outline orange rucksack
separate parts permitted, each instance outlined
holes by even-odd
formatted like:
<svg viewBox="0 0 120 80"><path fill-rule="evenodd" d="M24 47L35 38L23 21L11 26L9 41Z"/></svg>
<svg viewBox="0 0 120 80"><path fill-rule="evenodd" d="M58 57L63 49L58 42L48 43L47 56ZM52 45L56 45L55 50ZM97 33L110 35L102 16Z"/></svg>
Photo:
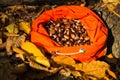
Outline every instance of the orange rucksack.
<svg viewBox="0 0 120 80"><path fill-rule="evenodd" d="M62 6L55 8L51 10L46 11L42 14L34 21L33 20L32 26L31 37L31 41L38 46L42 46L46 52L51 53L49 54L54 54L66 56L69 56L81 62L84 62L98 59L99 58L104 55L105 55L106 51L106 42L108 34L108 32L107 28L101 19L93 12L92 11L85 7L79 6ZM90 45L73 46L67 47L61 46L56 42L50 38L46 30L43 25L47 22L51 20L55 21L59 18L62 18L65 17L68 19L71 19L76 18L80 20L82 24L84 24L87 32L90 37L90 40L94 43Z"/></svg>

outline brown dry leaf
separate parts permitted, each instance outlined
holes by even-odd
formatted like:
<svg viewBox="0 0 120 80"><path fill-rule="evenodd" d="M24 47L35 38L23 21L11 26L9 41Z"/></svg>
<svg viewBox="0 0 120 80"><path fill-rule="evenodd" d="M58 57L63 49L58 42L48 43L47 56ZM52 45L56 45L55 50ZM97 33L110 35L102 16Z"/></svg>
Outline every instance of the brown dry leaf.
<svg viewBox="0 0 120 80"><path fill-rule="evenodd" d="M49 70L48 67L46 67L42 65L41 66L38 62L37 64L32 58L31 60L31 56L33 59L34 56L27 55L29 54L24 51L16 47L13 47L13 51L17 53L16 56L17 57L18 57L26 63L30 65L29 66L33 68L38 70L42 70L48 72L53 73L57 72L60 68L56 68ZM28 61L25 61L25 57L27 60ZM25 55L25 56L24 57L24 55Z"/></svg>
<svg viewBox="0 0 120 80"><path fill-rule="evenodd" d="M82 71L87 75L95 76L92 78L96 78L100 79L106 77L106 71L110 71L110 68L108 64L102 61L90 61L92 62L87 62L81 63L74 65L75 69L75 70L79 70ZM110 75L114 78L116 79L115 74L111 71L109 75Z"/></svg>
<svg viewBox="0 0 120 80"><path fill-rule="evenodd" d="M3 41L2 40L2 31L0 29L0 43L1 45Z"/></svg>
<svg viewBox="0 0 120 80"><path fill-rule="evenodd" d="M68 56L53 56L52 58L56 63L60 65L64 65L74 67L72 66L76 64L74 63L76 63L74 59Z"/></svg>
<svg viewBox="0 0 120 80"><path fill-rule="evenodd" d="M104 0L102 1L106 4L112 4L116 6L119 2L120 4L120 0Z"/></svg>
<svg viewBox="0 0 120 80"><path fill-rule="evenodd" d="M33 22L38 16L44 12L44 11L49 10L55 7L56 7L56 5L52 6L52 5L45 4L47 5L43 5L39 11L36 15L37 16L33 16L32 19Z"/></svg>
<svg viewBox="0 0 120 80"><path fill-rule="evenodd" d="M120 14L119 14L114 10L116 6L115 6L111 4L110 4L108 5L107 6L108 10L110 11L120 18Z"/></svg>
<svg viewBox="0 0 120 80"><path fill-rule="evenodd" d="M17 53L16 56L17 57L24 61L25 60L23 55L26 54L24 51L16 47L13 47L13 51Z"/></svg>
<svg viewBox="0 0 120 80"><path fill-rule="evenodd" d="M71 5L75 5L84 6L86 5L86 1L84 0L74 0L72 1L73 0L69 1L65 4Z"/></svg>
<svg viewBox="0 0 120 80"><path fill-rule="evenodd" d="M4 32L3 34L8 37L12 37L19 36L19 34L14 33Z"/></svg>
<svg viewBox="0 0 120 80"><path fill-rule="evenodd" d="M26 6L24 5L12 5L14 6L10 6L6 7L14 11L17 10L23 9L24 8L25 10Z"/></svg>
<svg viewBox="0 0 120 80"><path fill-rule="evenodd" d="M0 13L0 18L3 24L4 22L5 24L5 20L9 17L8 16L1 12Z"/></svg>
<svg viewBox="0 0 120 80"><path fill-rule="evenodd" d="M6 43L6 47L7 55L12 55L13 52L12 47L19 47L21 44L22 43L25 41L26 35L27 34L24 34L20 36L12 36L7 38Z"/></svg>
<svg viewBox="0 0 120 80"><path fill-rule="evenodd" d="M73 70L72 72L71 70L71 74L77 78L78 77L82 77L82 74L78 71Z"/></svg>
<svg viewBox="0 0 120 80"><path fill-rule="evenodd" d="M17 37L8 37L6 41L6 47L7 55L12 55L13 54L12 47L13 44L16 38Z"/></svg>
<svg viewBox="0 0 120 80"><path fill-rule="evenodd" d="M24 42L25 42L27 35L26 34L22 34L22 35L17 37L13 45L13 48L15 46L16 47L20 47L20 45Z"/></svg>
<svg viewBox="0 0 120 80"><path fill-rule="evenodd" d="M59 73L60 74L66 76L64 77L69 77L71 74L71 72L69 68L64 68L60 70Z"/></svg>
<svg viewBox="0 0 120 80"><path fill-rule="evenodd" d="M48 68L45 67L40 65L41 64L39 64L35 62L30 59L29 60L29 66L36 69L41 70L47 71L48 72L49 71Z"/></svg>
<svg viewBox="0 0 120 80"><path fill-rule="evenodd" d="M55 68L49 69L48 68L41 65L35 62L30 59L29 60L29 66L36 69L45 71L50 73L51 74L55 74L56 73L64 67Z"/></svg>
<svg viewBox="0 0 120 80"><path fill-rule="evenodd" d="M20 49L16 47L13 47L13 51L17 53L16 56L17 57L24 61L25 63L29 64L29 66L36 69L45 71L49 71L48 68L41 65L37 63L32 60L30 55L27 55L29 53L27 53ZM26 59L29 61L25 61L25 58L26 57ZM27 56L23 56L25 55Z"/></svg>
<svg viewBox="0 0 120 80"><path fill-rule="evenodd" d="M0 37L0 44L2 44L2 39Z"/></svg>
<svg viewBox="0 0 120 80"><path fill-rule="evenodd" d="M120 14L119 14L115 11L114 10L119 3L120 5L120 0L103 0L104 5L101 7L105 7L106 6L110 12L114 13L114 14L120 18Z"/></svg>

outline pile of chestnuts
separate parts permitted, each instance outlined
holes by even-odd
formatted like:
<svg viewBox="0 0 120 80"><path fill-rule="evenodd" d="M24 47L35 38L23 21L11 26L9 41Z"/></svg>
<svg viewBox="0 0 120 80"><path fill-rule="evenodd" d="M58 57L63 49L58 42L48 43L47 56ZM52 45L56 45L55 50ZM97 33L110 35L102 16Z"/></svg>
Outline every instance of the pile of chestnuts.
<svg viewBox="0 0 120 80"><path fill-rule="evenodd" d="M51 20L48 22L44 24L45 29L46 29L51 39L55 41L62 46L78 46L86 44L89 45L91 44L90 38L85 28L82 23L81 23L79 19L70 19L64 18L60 18L55 21Z"/></svg>

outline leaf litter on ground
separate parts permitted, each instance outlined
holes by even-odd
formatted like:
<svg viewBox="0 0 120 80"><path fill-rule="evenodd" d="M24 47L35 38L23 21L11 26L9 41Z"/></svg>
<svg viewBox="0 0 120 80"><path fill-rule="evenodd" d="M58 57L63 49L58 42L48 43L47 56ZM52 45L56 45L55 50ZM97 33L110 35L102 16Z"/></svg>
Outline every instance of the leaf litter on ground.
<svg viewBox="0 0 120 80"><path fill-rule="evenodd" d="M31 22L36 18L42 13L45 11L53 8L57 6L56 5L50 6L52 5L37 6L33 6L19 5L15 6L7 6L9 7L5 8L5 12L1 12L0 15L0 22L1 22L5 25L0 26L0 29L4 30L2 34L6 36L4 41L1 41L6 43L4 44L5 43L0 44L0 47L0 49L6 48L6 51L8 56L13 55L15 55L15 58L19 58L22 62L22 63L26 64L30 67L36 70L36 72L40 71L44 71L48 73L48 75L42 75L41 78L39 76L39 79L43 79L44 78L50 76L54 74L57 74L57 72L65 76L69 76L71 75L75 77L76 80L79 77L83 79L84 80L91 80L89 79L95 80L102 79L106 80L117 79L116 72L112 72L115 70L111 70L111 66L110 64L112 61L109 63L110 60L107 58L111 58L114 59L114 57L108 57L104 58L107 60L103 61L100 61L100 60L88 62L81 63L77 63L76 61L69 57L65 56L53 56L49 58L49 55L46 54L41 51L43 50L40 49L32 43L30 42L29 37L30 36L29 34L31 30ZM69 5L74 4L85 6L86 4L86 2L84 0L82 4L78 2L72 2L66 3ZM37 73L36 75L30 77L34 78L37 77ZM120 73L120 68L117 66L117 69ZM113 62L116 66L118 61L114 62ZM6 24L6 19L8 19L7 22ZM46 62L41 62L42 60ZM109 10L109 6L107 6L108 8ZM32 75L30 74L28 73L28 75ZM1 46L5 46L3 47L1 47ZM104 2L105 4L105 1ZM2 38L3 40L3 37Z"/></svg>

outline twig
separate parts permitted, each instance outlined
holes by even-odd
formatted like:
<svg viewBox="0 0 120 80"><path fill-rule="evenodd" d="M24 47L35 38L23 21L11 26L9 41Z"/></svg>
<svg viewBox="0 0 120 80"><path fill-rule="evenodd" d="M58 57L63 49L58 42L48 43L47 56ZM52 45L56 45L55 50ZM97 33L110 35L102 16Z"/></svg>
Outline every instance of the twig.
<svg viewBox="0 0 120 80"><path fill-rule="evenodd" d="M19 36L19 34L12 33L4 32L3 34L8 37L12 36L10 37L14 36L12 37L16 36Z"/></svg>
<svg viewBox="0 0 120 80"><path fill-rule="evenodd" d="M120 14L116 13L118 12L112 11L116 16L120 18Z"/></svg>

